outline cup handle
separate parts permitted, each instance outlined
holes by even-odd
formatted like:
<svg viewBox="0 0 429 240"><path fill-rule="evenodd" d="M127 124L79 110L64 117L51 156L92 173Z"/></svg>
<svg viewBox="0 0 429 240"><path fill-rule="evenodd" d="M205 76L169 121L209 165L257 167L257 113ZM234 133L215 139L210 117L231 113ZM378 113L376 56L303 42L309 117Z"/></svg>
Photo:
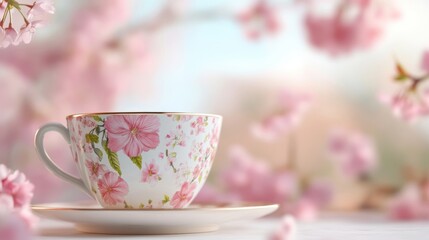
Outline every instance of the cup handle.
<svg viewBox="0 0 429 240"><path fill-rule="evenodd" d="M44 146L44 137L47 132L54 131L60 133L64 138L70 145L70 134L68 129L61 124L57 123L48 123L40 128L36 133L35 138L35 142L34 140L36 150L40 157L40 158L50 171L57 176L65 181L73 184L77 186L86 193L93 198L91 193L86 186L82 180L82 179L75 177L69 174L64 171L53 162L46 152Z"/></svg>

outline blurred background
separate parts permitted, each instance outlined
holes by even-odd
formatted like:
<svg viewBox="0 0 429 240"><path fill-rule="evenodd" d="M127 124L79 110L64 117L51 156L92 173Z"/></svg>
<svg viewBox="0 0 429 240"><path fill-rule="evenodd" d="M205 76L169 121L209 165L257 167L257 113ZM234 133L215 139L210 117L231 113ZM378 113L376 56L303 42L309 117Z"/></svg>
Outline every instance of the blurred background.
<svg viewBox="0 0 429 240"><path fill-rule="evenodd" d="M0 49L0 163L22 170L36 186L34 202L72 201L87 198L79 190L61 181L48 172L37 157L33 145L34 132L46 122L65 122L65 116L73 113L115 111L173 111L214 113L224 115L224 120L219 149L207 186L196 199L202 202L219 201L274 201L282 204L282 210L311 220L323 208L338 211L350 211L366 209L389 209L393 201L411 186L425 204L429 191L426 183L429 167L429 128L424 118L411 123L394 116L390 107L380 101L380 94L394 92L399 88L393 80L397 71L394 63L399 62L411 73L425 76L424 56L429 47L429 34L427 30L429 2L425 0L396 1L382 0L331 0L213 1L191 0L168 1L150 0L141 1L109 0L74 1L54 0L56 12L43 28L38 30L30 44ZM67 144L59 136L53 134L47 138L48 149L52 157L64 170L77 174Z"/></svg>

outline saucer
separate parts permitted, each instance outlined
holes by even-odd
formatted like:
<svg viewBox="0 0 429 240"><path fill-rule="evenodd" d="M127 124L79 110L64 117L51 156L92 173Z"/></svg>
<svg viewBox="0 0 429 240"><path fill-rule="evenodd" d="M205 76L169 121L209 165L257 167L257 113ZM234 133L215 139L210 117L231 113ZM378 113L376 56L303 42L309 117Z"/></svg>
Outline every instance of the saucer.
<svg viewBox="0 0 429 240"><path fill-rule="evenodd" d="M190 207L182 209L104 209L95 204L81 203L50 203L33 205L32 209L34 213L41 217L74 223L77 230L83 232L89 233L112 234L170 234L193 233L216 231L223 224L235 221L256 219L274 212L278 208L277 204L264 205L250 204L229 204L207 205L191 205Z"/></svg>

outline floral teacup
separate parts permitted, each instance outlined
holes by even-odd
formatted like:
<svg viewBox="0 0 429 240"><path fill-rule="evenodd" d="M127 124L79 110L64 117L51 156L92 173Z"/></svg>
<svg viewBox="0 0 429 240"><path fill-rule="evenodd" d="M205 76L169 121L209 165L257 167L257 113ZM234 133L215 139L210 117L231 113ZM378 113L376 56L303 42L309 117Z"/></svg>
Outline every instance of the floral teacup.
<svg viewBox="0 0 429 240"><path fill-rule="evenodd" d="M221 116L206 114L168 113L117 113L74 114L67 117L68 128L56 123L49 123L39 129L35 137L35 147L46 166L56 175L66 181L78 186L95 199L105 208L183 208L189 205L204 184L212 165L218 143L222 120ZM58 131L70 144L72 153L80 174L80 178L69 175L55 165L46 153L43 144L44 134L50 131Z"/></svg>

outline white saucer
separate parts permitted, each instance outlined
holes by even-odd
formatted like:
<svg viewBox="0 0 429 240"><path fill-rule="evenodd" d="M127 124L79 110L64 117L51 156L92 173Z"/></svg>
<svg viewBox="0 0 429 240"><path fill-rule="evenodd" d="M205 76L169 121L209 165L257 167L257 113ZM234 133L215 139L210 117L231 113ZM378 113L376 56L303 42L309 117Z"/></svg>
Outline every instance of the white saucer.
<svg viewBox="0 0 429 240"><path fill-rule="evenodd" d="M105 209L93 204L52 203L50 204L43 204L33 205L32 209L34 213L41 217L74 223L77 230L83 232L91 233L114 234L169 234L190 233L217 231L222 224L234 221L255 219L269 214L273 212L278 208L278 204L266 205L245 204L223 205L197 205L191 206L185 209Z"/></svg>

